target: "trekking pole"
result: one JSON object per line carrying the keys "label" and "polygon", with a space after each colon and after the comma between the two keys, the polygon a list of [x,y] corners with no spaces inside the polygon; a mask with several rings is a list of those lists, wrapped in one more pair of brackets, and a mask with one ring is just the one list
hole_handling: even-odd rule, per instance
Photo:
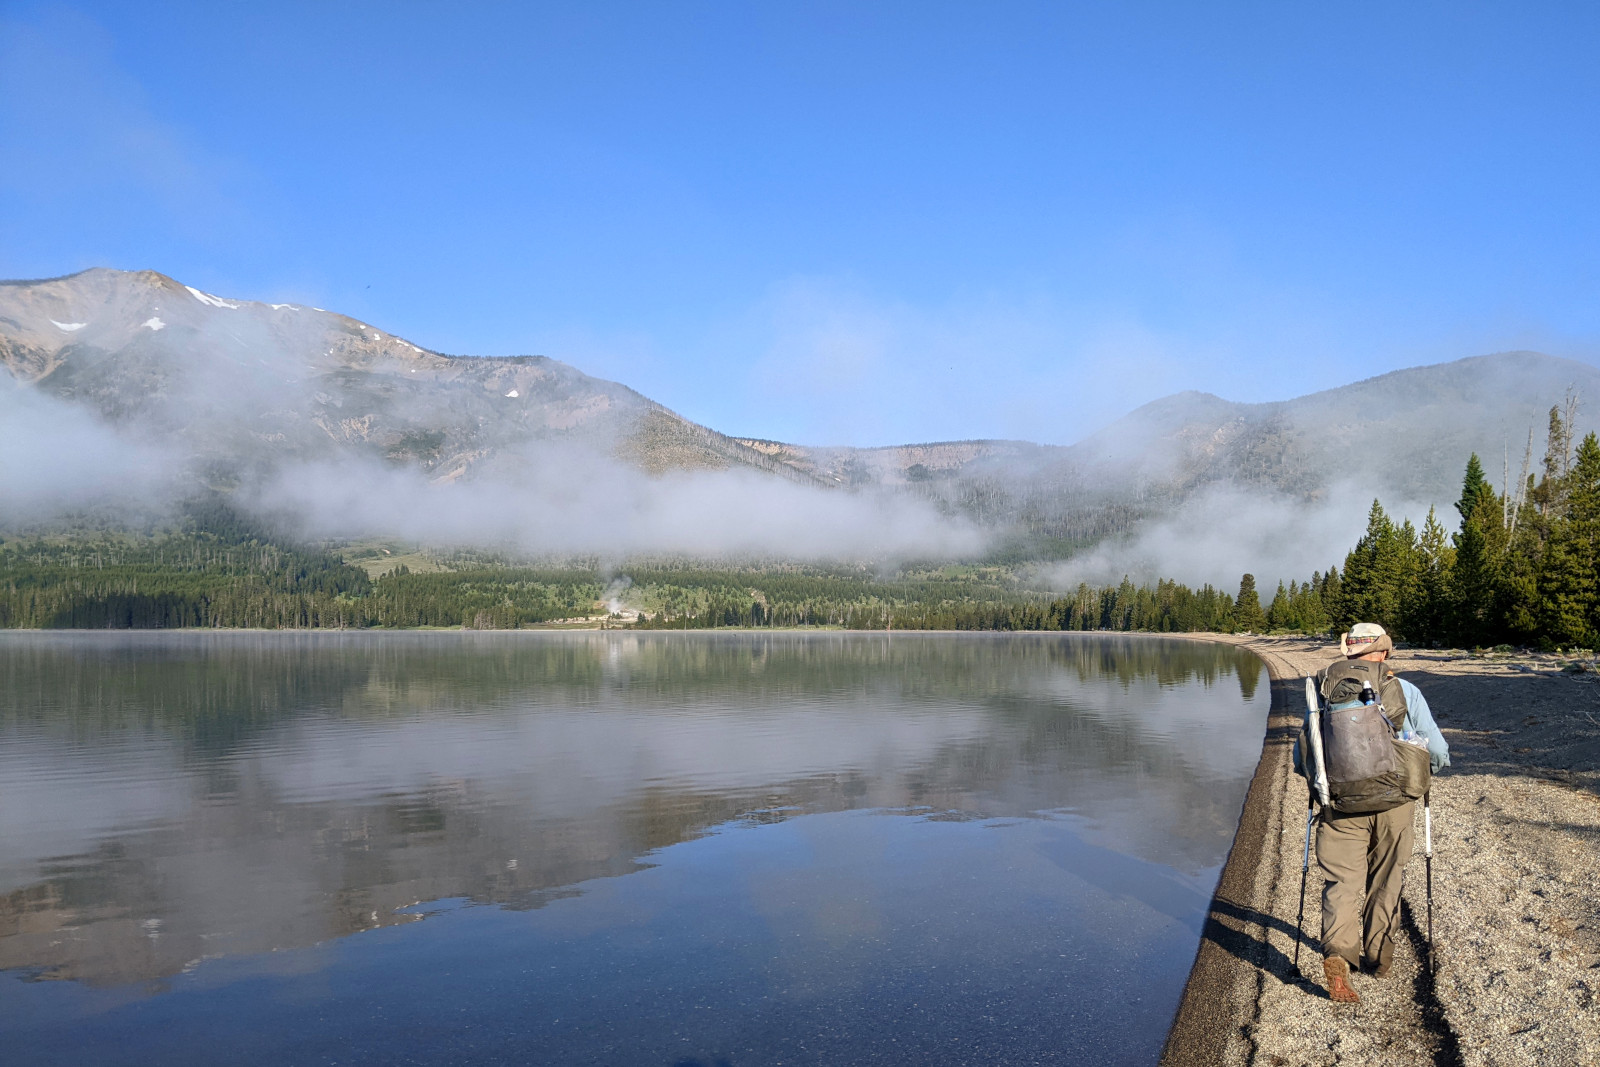
{"label": "trekking pole", "polygon": [[1299,910],[1297,917],[1294,962],[1294,968],[1297,973],[1299,968],[1298,962],[1303,934],[1303,922],[1309,865],[1309,857],[1311,845],[1311,832],[1314,819],[1314,809],[1309,797],[1302,873],[1302,885],[1300,897]]}
{"label": "trekking pole", "polygon": [[1331,799],[1322,742],[1320,694],[1313,676],[1305,678],[1305,696],[1307,707],[1305,738],[1309,752],[1302,754],[1309,789],[1305,847],[1303,859],[1301,899],[1296,929],[1295,968],[1298,973],[1298,960],[1303,934],[1303,920],[1311,844],[1312,826],[1315,818],[1314,804],[1319,804],[1324,811],[1330,806]]}
{"label": "trekking pole", "polygon": [[1424,796],[1425,866],[1427,917],[1428,972],[1431,976],[1435,971],[1433,935],[1433,899],[1431,865],[1432,855],[1431,832],[1431,790],[1426,790]]}

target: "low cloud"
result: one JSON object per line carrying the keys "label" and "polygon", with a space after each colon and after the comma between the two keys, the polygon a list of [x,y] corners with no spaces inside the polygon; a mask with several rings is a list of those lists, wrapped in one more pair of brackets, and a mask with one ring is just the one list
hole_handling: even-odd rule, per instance
{"label": "low cloud", "polygon": [[[551,444],[498,458],[477,473],[457,482],[432,482],[419,470],[366,458],[284,463],[232,494],[234,504],[308,538],[398,537],[436,545],[496,547],[523,553],[622,556],[632,554],[885,560],[964,557],[982,553],[987,539],[975,524],[946,516],[922,501],[889,492],[858,492],[807,487],[754,471],[700,471],[651,476],[579,445]],[[0,523],[12,530],[87,514],[123,521],[172,520],[179,500],[204,484],[187,457],[137,438],[85,408],[0,381]]]}
{"label": "low cloud", "polygon": [[682,472],[653,477],[580,447],[555,445],[525,450],[470,479],[448,484],[430,483],[417,471],[362,460],[288,465],[245,498],[253,508],[291,517],[312,536],[345,537],[379,534],[444,545],[508,546],[525,552],[616,555],[647,553],[695,556],[772,556],[800,559],[892,559],[969,556],[983,551],[984,537],[975,525],[943,516],[924,502],[888,493],[861,493],[805,487],[757,472],[722,471]]}
{"label": "low cloud", "polygon": [[[1138,584],[1170,577],[1195,587],[1206,582],[1230,592],[1236,590],[1242,574],[1253,573],[1264,596],[1269,598],[1278,581],[1305,580],[1315,571],[1339,565],[1364,532],[1373,496],[1372,488],[1344,482],[1311,499],[1223,484],[1196,494],[1169,516],[1146,520],[1131,537],[1104,542],[1080,556],[1044,571],[1044,578],[1054,588],[1068,588],[1081,581],[1098,585],[1118,583],[1125,574]],[[1384,499],[1385,510],[1397,523],[1409,517],[1419,528],[1430,504]]]}
{"label": "low cloud", "polygon": [[178,466],[173,455],[161,447],[138,440],[85,410],[0,376],[0,520],[10,526],[49,521],[63,515],[91,509],[112,509],[124,513],[158,511],[170,505]]}

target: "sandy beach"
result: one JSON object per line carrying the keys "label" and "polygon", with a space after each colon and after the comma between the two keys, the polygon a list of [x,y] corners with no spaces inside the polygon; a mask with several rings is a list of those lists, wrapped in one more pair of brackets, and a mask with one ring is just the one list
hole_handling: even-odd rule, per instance
{"label": "sandy beach", "polygon": [[1306,787],[1291,769],[1290,749],[1304,705],[1302,678],[1337,657],[1337,647],[1304,638],[1233,638],[1263,657],[1273,681],[1273,704],[1262,755],[1188,985],[1163,1056],[1163,1064],[1373,1065],[1600,1065],[1600,703],[1600,681],[1593,660],[1523,653],[1475,655],[1459,651],[1399,650],[1391,666],[1423,691],[1451,748],[1452,764],[1433,785],[1433,974],[1425,967],[1428,921],[1419,804],[1416,854],[1407,868],[1402,910],[1404,936],[1390,978],[1354,977],[1360,1005],[1335,1005],[1323,993],[1319,944],[1321,879],[1313,855],[1298,970],[1294,965],[1306,813]]}

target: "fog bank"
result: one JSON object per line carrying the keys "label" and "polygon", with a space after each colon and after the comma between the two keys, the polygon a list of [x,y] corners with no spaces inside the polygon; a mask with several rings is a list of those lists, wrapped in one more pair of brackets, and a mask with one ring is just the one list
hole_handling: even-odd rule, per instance
{"label": "fog bank", "polygon": [[414,470],[357,460],[289,465],[243,498],[254,510],[294,516],[304,532],[315,537],[348,538],[381,533],[435,545],[512,546],[525,552],[616,555],[661,554],[700,557],[761,555],[800,559],[856,559],[953,558],[981,553],[987,538],[973,523],[940,515],[931,505],[899,494],[810,488],[752,471],[697,471],[651,476],[579,446],[551,444],[497,459],[486,471],[453,483],[430,482]]}
{"label": "fog bank", "polygon": [[171,449],[139,438],[95,416],[91,412],[0,376],[0,523],[17,524],[48,522],[74,512],[107,509],[125,513],[170,507],[179,462]]}
{"label": "fog bank", "polygon": [[[1254,573],[1265,603],[1279,581],[1308,580],[1313,570],[1325,572],[1332,566],[1342,567],[1346,555],[1363,535],[1375,493],[1372,486],[1343,481],[1313,499],[1227,484],[1211,487],[1190,498],[1169,516],[1146,519],[1132,536],[1107,541],[1070,560],[1043,570],[1047,581],[1055,588],[1067,588],[1084,581],[1094,585],[1116,584],[1126,575],[1139,584],[1170,577],[1192,586],[1208,583],[1232,593],[1237,590],[1242,573]],[[1430,504],[1384,498],[1385,511],[1398,523],[1409,517],[1420,530]]]}

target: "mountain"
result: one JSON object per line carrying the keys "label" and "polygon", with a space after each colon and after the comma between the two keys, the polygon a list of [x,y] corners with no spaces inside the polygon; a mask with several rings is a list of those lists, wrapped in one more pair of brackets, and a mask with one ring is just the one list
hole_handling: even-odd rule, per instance
{"label": "mountain", "polygon": [[54,280],[0,282],[0,360],[15,381],[92,410],[115,424],[176,447],[224,474],[298,460],[364,455],[419,467],[435,480],[457,480],[530,442],[565,441],[600,450],[645,470],[753,468],[803,482],[813,479],[677,414],[622,385],[595,378],[546,356],[462,357],[439,354],[347,316],[293,304],[266,304],[211,295],[155,272],[93,269]]}
{"label": "mountain", "polygon": [[998,440],[938,442],[877,448],[823,447],[727,436],[694,423],[634,391],[543,356],[467,357],[439,354],[363,322],[316,308],[217,297],[157,273],[95,269],[55,280],[0,282],[0,359],[14,381],[187,458],[195,475],[221,487],[298,462],[361,457],[420,472],[430,481],[501,485],[501,475],[552,461],[534,446],[553,444],[596,451],[648,475],[683,470],[746,470],[805,486],[842,488],[921,501],[1008,535],[1014,552],[1055,555],[1128,531],[1147,518],[1169,514],[1211,486],[1226,485],[1314,503],[1335,487],[1353,485],[1393,503],[1442,503],[1455,499],[1467,454],[1477,451],[1493,475],[1502,454],[1515,476],[1532,427],[1535,464],[1541,455],[1547,411],[1568,393],[1600,398],[1600,369],[1528,351],[1504,353],[1403,370],[1291,400],[1246,405],[1199,392],[1180,392],[1145,405],[1074,445],[1062,446]]}
{"label": "mountain", "polygon": [[1466,358],[1449,363],[1401,370],[1286,401],[1237,405],[1206,394],[1180,394],[1145,406],[1073,450],[1087,460],[1128,463],[1141,456],[1148,471],[1164,469],[1185,483],[1228,480],[1313,495],[1332,481],[1361,480],[1413,500],[1444,500],[1456,497],[1467,455],[1476,451],[1490,470],[1505,456],[1515,477],[1533,429],[1534,465],[1540,461],[1550,407],[1561,404],[1569,391],[1581,398],[1600,398],[1600,369],[1577,361],[1523,351]]}
{"label": "mountain", "polygon": [[[1391,503],[1445,503],[1457,497],[1467,456],[1475,451],[1499,482],[1502,465],[1516,479],[1532,439],[1532,466],[1541,463],[1549,409],[1569,395],[1600,399],[1600,369],[1572,360],[1521,350],[1402,370],[1289,400],[1249,405],[1198,392],[1182,392],[1148,403],[1073,446],[1050,446],[1003,440],[948,442],[865,449],[811,447],[752,439],[739,441],[804,473],[833,484],[897,486],[1035,534],[1080,543],[1128,530],[1143,518],[1168,511],[1207,486],[1222,484],[1266,490],[1315,502],[1336,484],[1357,483]],[[1593,424],[1580,410],[1579,429]]]}

